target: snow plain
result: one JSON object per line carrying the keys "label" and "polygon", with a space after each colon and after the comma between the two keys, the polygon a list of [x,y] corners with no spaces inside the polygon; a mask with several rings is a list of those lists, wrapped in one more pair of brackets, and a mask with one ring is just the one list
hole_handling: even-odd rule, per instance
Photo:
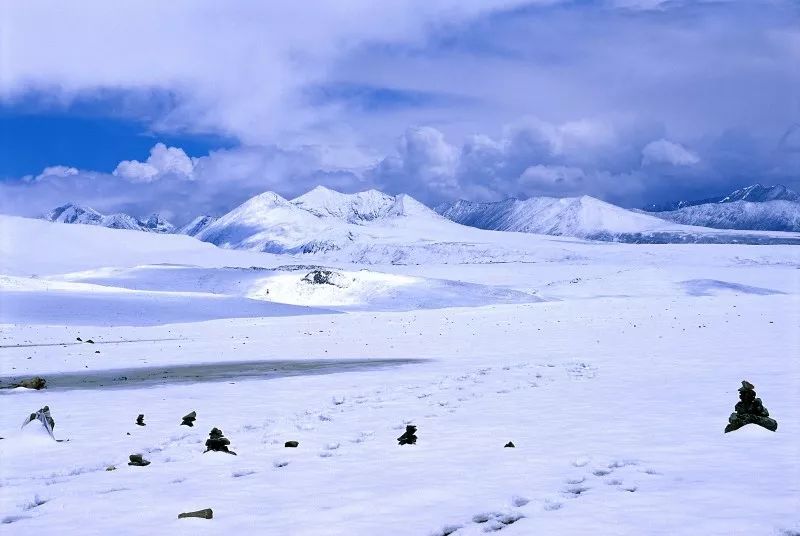
{"label": "snow plain", "polygon": [[[0,525],[4,534],[114,534],[469,535],[498,531],[502,534],[627,535],[800,535],[800,249],[789,246],[615,244],[476,230],[479,241],[458,243],[455,226],[449,244],[413,244],[414,255],[396,255],[388,249],[366,266],[335,255],[279,255],[222,249],[190,238],[0,217],[0,372],[4,378],[28,376],[280,360],[313,366],[322,359],[343,362],[330,373],[158,384],[123,380],[80,389],[0,390]],[[750,426],[732,434],[722,434],[742,379],[750,380],[780,426],[776,434]],[[48,404],[56,422],[54,443],[32,425],[19,429],[27,414]],[[202,452],[210,428],[221,427],[238,456]],[[336,285],[313,285],[302,281],[315,265],[334,272]],[[400,447],[395,439],[409,422],[419,426],[417,445]],[[343,366],[355,359],[422,360],[371,367]],[[212,507],[215,519],[176,519],[179,512]],[[125,465],[134,452],[153,462],[146,468]],[[181,415],[197,410],[196,427],[179,427]],[[145,413],[145,428],[133,425],[138,413]],[[283,448],[287,440],[300,441],[297,449]]]}

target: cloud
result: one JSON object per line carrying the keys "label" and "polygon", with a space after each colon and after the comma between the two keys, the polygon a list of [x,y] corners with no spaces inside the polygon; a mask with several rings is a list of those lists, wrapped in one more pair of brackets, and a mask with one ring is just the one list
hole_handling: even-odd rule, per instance
{"label": "cloud", "polygon": [[642,166],[665,164],[676,166],[690,166],[701,162],[698,156],[681,145],[665,139],[660,139],[647,144],[642,150]]}
{"label": "cloud", "polygon": [[41,180],[46,177],[68,177],[78,175],[79,171],[77,168],[67,166],[59,165],[46,167],[38,176],[36,176],[34,180]]}
{"label": "cloud", "polygon": [[194,164],[182,149],[174,147],[167,147],[162,143],[158,143],[151,149],[149,158],[144,162],[133,160],[125,160],[120,162],[112,173],[113,175],[124,178],[133,182],[151,182],[167,176],[173,176],[178,178],[191,179],[194,171]]}

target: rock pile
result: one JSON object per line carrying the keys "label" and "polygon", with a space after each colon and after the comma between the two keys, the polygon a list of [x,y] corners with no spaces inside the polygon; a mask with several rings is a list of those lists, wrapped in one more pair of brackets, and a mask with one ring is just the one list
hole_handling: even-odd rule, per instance
{"label": "rock pile", "polygon": [[191,427],[195,426],[194,425],[194,421],[196,420],[196,411],[193,411],[183,417],[182,416],[182,420],[181,425],[185,425]]}
{"label": "rock pile", "polygon": [[205,443],[206,448],[205,452],[213,451],[218,452],[223,452],[235,455],[237,454],[229,449],[227,445],[230,445],[230,441],[224,437],[223,432],[215,427],[210,431],[209,438]]}
{"label": "rock pile", "polygon": [[729,422],[724,431],[726,433],[736,430],[748,424],[756,424],[765,428],[773,432],[777,430],[778,422],[769,417],[769,412],[763,405],[761,399],[756,397],[756,393],[752,384],[747,381],[742,381],[742,387],[738,388],[740,401],[735,406],[735,411],[729,416]]}
{"label": "rock pile", "polygon": [[417,427],[413,425],[407,425],[405,432],[401,436],[397,438],[399,445],[405,445],[409,444],[412,445],[416,444],[417,438],[415,434],[417,430]]}

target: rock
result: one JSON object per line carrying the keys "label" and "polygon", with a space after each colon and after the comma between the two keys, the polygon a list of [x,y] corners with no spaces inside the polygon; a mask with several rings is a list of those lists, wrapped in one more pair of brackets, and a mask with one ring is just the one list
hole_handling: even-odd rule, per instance
{"label": "rock", "polygon": [[92,339],[88,339],[84,342],[91,344],[94,344],[94,341]]}
{"label": "rock", "polygon": [[290,441],[285,442],[285,447],[288,448],[296,448],[299,446],[299,442],[297,441],[292,440]]}
{"label": "rock", "polygon": [[136,423],[139,426],[146,426],[146,424],[144,422],[144,414],[140,414],[137,416]]}
{"label": "rock", "polygon": [[108,471],[112,471],[116,470],[116,467],[112,465],[113,466],[109,466],[104,470]]}
{"label": "rock", "polygon": [[228,453],[233,455],[237,454],[229,449],[228,446],[231,442],[223,436],[223,432],[219,429],[215,427],[210,431],[209,438],[205,443],[206,449],[203,453],[211,451]]}
{"label": "rock", "polygon": [[504,445],[504,448],[515,448],[514,442],[510,441],[508,443]]}
{"label": "rock", "polygon": [[98,354],[101,352],[98,350],[96,350],[95,353]]}
{"label": "rock", "polygon": [[22,387],[30,389],[40,390],[46,387],[46,381],[43,377],[35,376],[34,377],[27,379],[22,380],[19,382],[11,385],[11,387]]}
{"label": "rock", "polygon": [[182,420],[181,425],[185,425],[191,427],[195,426],[194,425],[194,421],[196,420],[196,411],[193,411],[183,417],[182,416]]}
{"label": "rock", "polygon": [[76,337],[76,340],[80,342],[84,342],[83,341],[81,337]]}
{"label": "rock", "polygon": [[729,422],[724,431],[726,433],[737,430],[742,427],[748,424],[755,424],[774,432],[778,426],[777,421],[769,417],[769,412],[763,405],[761,399],[756,397],[756,393],[752,384],[745,380],[743,380],[742,387],[738,388],[740,401],[735,406],[735,411],[729,416]]}
{"label": "rock", "polygon": [[133,454],[129,456],[129,460],[128,466],[141,466],[143,467],[149,465],[151,462],[143,458],[142,454]]}
{"label": "rock", "polygon": [[213,512],[211,508],[207,508],[201,510],[190,512],[186,512],[178,514],[178,519],[185,518],[194,518],[213,519]]}
{"label": "rock", "polygon": [[407,425],[406,430],[401,436],[397,438],[399,445],[405,445],[409,444],[412,445],[416,444],[417,438],[415,434],[417,430],[417,427],[413,425]]}
{"label": "rock", "polygon": [[22,426],[23,428],[30,423],[34,421],[40,422],[52,439],[55,439],[53,433],[55,422],[50,413],[49,406],[45,406],[35,412],[30,414],[24,422]]}

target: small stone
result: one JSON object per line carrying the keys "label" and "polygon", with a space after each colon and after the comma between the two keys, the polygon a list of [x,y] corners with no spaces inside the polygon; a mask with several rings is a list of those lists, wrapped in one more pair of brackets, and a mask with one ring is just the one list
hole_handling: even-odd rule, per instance
{"label": "small stone", "polygon": [[113,466],[109,466],[104,470],[108,471],[112,471],[116,470],[116,467],[112,465]]}
{"label": "small stone", "polygon": [[76,340],[80,342],[83,342],[81,337],[76,337]]}
{"label": "small stone", "polygon": [[207,508],[201,510],[190,512],[186,512],[178,514],[178,519],[185,518],[194,518],[213,519],[213,512],[211,508]]}
{"label": "small stone", "polygon": [[101,351],[97,350],[93,353],[99,354],[100,352]]}
{"label": "small stone", "polygon": [[129,460],[128,466],[141,466],[143,467],[149,465],[151,462],[143,458],[142,454],[133,454],[129,456]]}
{"label": "small stone", "polygon": [[140,414],[137,416],[136,423],[139,426],[146,426],[146,424],[144,422],[144,414]]}
{"label": "small stone", "polygon": [[290,441],[285,442],[285,448],[296,448],[299,446],[299,442],[297,441],[292,440]]}
{"label": "small stone", "polygon": [[515,448],[515,444],[511,441],[510,441],[504,445],[504,448]]}
{"label": "small stone", "polygon": [[92,339],[88,339],[84,342],[91,344],[94,344],[94,341]]}
{"label": "small stone", "polygon": [[401,436],[397,438],[399,445],[405,445],[409,444],[412,445],[416,444],[417,438],[416,433],[417,427],[413,425],[407,425],[406,430]]}
{"label": "small stone", "polygon": [[191,427],[195,426],[194,425],[194,421],[196,420],[196,411],[193,411],[183,417],[182,416],[182,420],[181,425],[185,425]]}

